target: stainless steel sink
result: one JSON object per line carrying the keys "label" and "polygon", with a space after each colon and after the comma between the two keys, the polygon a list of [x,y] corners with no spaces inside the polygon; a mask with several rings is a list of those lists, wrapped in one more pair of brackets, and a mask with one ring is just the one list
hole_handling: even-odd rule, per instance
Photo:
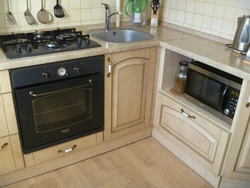
{"label": "stainless steel sink", "polygon": [[113,43],[125,43],[141,41],[149,40],[153,38],[153,36],[149,34],[139,31],[131,29],[114,29],[109,31],[101,30],[94,30],[89,32],[92,36],[98,39],[102,40],[106,42]]}

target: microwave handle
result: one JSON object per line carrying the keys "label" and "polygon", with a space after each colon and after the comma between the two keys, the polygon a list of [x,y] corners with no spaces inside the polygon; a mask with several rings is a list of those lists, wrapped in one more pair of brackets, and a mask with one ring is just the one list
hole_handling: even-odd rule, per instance
{"label": "microwave handle", "polygon": [[220,107],[220,111],[223,112],[224,108],[223,110],[225,96],[228,90],[228,87],[230,86],[226,85],[226,88],[225,86],[224,90],[221,95],[221,99],[219,103]]}

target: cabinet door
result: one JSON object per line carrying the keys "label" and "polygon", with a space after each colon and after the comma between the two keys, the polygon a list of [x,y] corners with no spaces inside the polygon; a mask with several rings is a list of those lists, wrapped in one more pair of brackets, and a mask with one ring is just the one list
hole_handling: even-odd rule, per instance
{"label": "cabinet door", "polygon": [[135,57],[130,59],[125,59],[114,65],[113,68],[112,82],[113,86],[112,91],[112,132],[116,132],[126,128],[130,127],[144,123],[145,115],[146,90],[147,82],[148,66],[149,60],[145,58],[139,57]]}
{"label": "cabinet door", "polygon": [[238,160],[237,161],[236,168],[235,166],[235,171],[238,172],[250,174],[250,124],[249,122],[248,126],[244,139],[243,144],[242,144]]}
{"label": "cabinet door", "polygon": [[[145,126],[149,126],[150,122],[152,97],[152,92],[154,65],[153,61],[155,57],[154,55],[155,49],[144,49],[142,50],[138,50],[119,53],[113,54],[109,56],[110,60],[110,64],[112,65],[110,77],[105,81],[105,100],[106,104],[105,111],[105,118],[110,118],[110,121],[105,120],[105,136],[105,140],[118,137],[144,128]],[[107,91],[108,87],[110,91]],[[111,106],[109,110],[109,105]],[[107,112],[110,111],[110,114]]]}

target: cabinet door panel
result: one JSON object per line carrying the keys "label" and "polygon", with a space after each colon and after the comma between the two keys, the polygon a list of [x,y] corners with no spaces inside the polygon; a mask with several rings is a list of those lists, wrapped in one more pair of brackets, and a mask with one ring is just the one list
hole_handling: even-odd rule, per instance
{"label": "cabinet door panel", "polygon": [[113,87],[112,98],[112,132],[120,131],[121,130],[144,122],[145,116],[146,92],[148,65],[148,59],[139,57],[137,58],[132,58],[124,60],[118,63],[113,66],[112,89]]}
{"label": "cabinet door panel", "polygon": [[202,156],[207,160],[212,163],[214,160],[215,155],[218,144],[218,140],[214,137],[206,130],[199,125],[199,124],[192,120],[182,115],[179,111],[167,106],[162,106],[160,125],[184,143]]}
{"label": "cabinet door panel", "polygon": [[14,158],[13,158],[11,146],[9,137],[2,137],[4,138],[0,138],[0,144],[1,148],[6,142],[8,144],[0,150],[0,175],[8,173],[14,171],[16,169],[15,166]]}
{"label": "cabinet door panel", "polygon": [[240,153],[239,156],[235,169],[236,172],[240,172],[250,174],[250,123],[250,119],[249,118],[248,125],[248,126],[243,143],[241,147]]}

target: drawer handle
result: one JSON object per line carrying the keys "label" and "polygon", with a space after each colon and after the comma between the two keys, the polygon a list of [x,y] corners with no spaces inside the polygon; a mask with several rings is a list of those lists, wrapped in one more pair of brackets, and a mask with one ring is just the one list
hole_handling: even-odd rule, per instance
{"label": "drawer handle", "polygon": [[73,145],[73,147],[65,150],[58,150],[58,153],[68,153],[73,151],[77,146],[78,145]]}
{"label": "drawer handle", "polygon": [[182,109],[181,110],[181,114],[182,114],[186,117],[192,119],[196,119],[196,117],[194,116],[192,116],[187,113]]}
{"label": "drawer handle", "polygon": [[8,145],[8,143],[4,143],[1,147],[0,145],[0,150],[1,150]]}

